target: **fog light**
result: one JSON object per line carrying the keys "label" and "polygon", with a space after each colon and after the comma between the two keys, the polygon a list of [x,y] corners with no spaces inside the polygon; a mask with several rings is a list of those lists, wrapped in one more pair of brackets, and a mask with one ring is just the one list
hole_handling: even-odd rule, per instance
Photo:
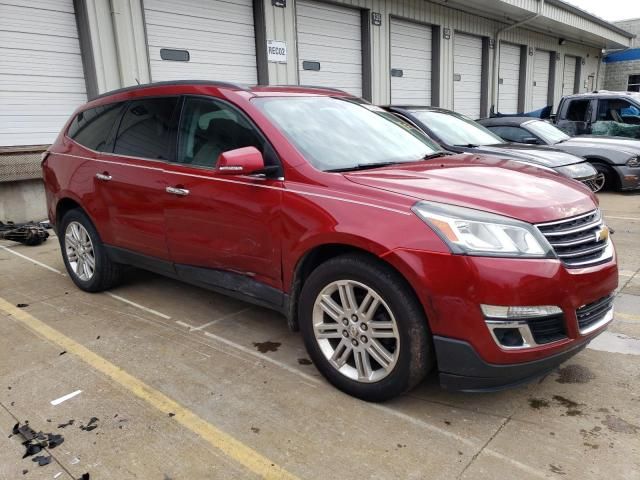
{"label": "fog light", "polygon": [[550,316],[562,314],[562,310],[556,306],[502,306],[486,305],[482,304],[481,307],[484,316],[488,318],[501,319],[521,319]]}
{"label": "fog light", "polygon": [[502,346],[509,347],[520,347],[524,345],[524,340],[521,335],[519,329],[515,328],[494,328],[493,332],[497,340]]}

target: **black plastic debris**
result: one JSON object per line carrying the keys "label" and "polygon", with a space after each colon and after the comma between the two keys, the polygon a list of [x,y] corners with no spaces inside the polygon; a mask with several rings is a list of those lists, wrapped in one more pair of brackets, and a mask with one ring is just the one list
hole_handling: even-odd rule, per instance
{"label": "black plastic debris", "polygon": [[90,474],[88,473],[84,473],[82,476],[77,479],[78,480],[90,480]]}
{"label": "black plastic debris", "polygon": [[65,350],[61,352],[60,351],[59,356],[61,356],[67,353],[67,351]]}
{"label": "black plastic debris", "polygon": [[52,449],[58,446],[64,442],[64,438],[62,435],[50,433],[37,432],[31,428],[27,421],[22,425],[19,423],[15,424],[12,430],[13,435],[21,435],[24,440],[22,444],[26,448],[23,458],[29,457],[40,453],[43,449],[48,448]]}
{"label": "black plastic debris", "polygon": [[23,476],[24,475],[28,473],[28,470],[27,469],[23,469],[22,472]]}
{"label": "black plastic debris", "polygon": [[31,222],[18,224],[11,222],[6,223],[0,222],[0,239],[4,239],[18,242],[26,245],[33,246],[38,245],[46,241],[49,236],[49,234],[42,225]]}
{"label": "black plastic debris", "polygon": [[32,462],[37,462],[39,466],[44,466],[50,464],[51,462],[52,457],[50,456],[39,456],[32,458]]}
{"label": "black plastic debris", "polygon": [[29,304],[23,303],[18,303],[16,306],[16,307],[21,308],[25,308],[29,306]]}
{"label": "black plastic debris", "polygon": [[70,419],[68,422],[60,424],[58,424],[57,428],[62,429],[66,428],[68,426],[72,426],[75,422],[75,420],[74,419]]}
{"label": "black plastic debris", "polygon": [[81,424],[80,429],[84,431],[91,431],[97,428],[98,427],[97,422],[100,420],[96,417],[92,417],[89,421],[86,426]]}

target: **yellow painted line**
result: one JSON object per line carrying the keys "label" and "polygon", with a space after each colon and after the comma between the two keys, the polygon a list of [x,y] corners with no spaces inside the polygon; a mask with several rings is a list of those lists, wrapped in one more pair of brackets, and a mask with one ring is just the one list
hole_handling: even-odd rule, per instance
{"label": "yellow painted line", "polygon": [[627,320],[631,320],[640,321],[640,315],[629,314],[620,312],[615,312],[615,317],[618,317]]}
{"label": "yellow painted line", "polygon": [[174,413],[173,419],[202,438],[212,446],[256,474],[266,479],[274,479],[293,480],[297,478],[270,460],[233,437],[209,423],[177,402],[123,370],[97,354],[19,308],[0,297],[0,310],[9,315],[37,334],[73,354],[86,363],[149,404],[165,414]]}

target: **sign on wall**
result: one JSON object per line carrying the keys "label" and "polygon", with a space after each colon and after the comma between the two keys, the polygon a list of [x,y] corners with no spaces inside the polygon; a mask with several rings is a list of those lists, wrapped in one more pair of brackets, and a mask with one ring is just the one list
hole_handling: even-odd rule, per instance
{"label": "sign on wall", "polygon": [[287,46],[285,41],[271,40],[267,40],[267,47],[268,61],[278,63],[287,63]]}

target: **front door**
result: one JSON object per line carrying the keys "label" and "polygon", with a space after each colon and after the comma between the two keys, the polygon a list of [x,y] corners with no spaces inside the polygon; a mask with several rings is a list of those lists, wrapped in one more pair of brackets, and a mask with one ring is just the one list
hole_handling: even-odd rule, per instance
{"label": "front door", "polygon": [[263,136],[237,108],[224,101],[206,97],[185,97],[179,131],[177,158],[166,167],[169,190],[164,196],[164,207],[168,247],[178,273],[188,279],[233,290],[242,290],[249,295],[258,296],[254,290],[265,284],[278,290],[282,289],[279,233],[282,189],[282,179],[253,176],[217,175],[215,168],[219,155],[223,152],[252,145],[262,151],[266,164],[276,164],[278,160]]}

